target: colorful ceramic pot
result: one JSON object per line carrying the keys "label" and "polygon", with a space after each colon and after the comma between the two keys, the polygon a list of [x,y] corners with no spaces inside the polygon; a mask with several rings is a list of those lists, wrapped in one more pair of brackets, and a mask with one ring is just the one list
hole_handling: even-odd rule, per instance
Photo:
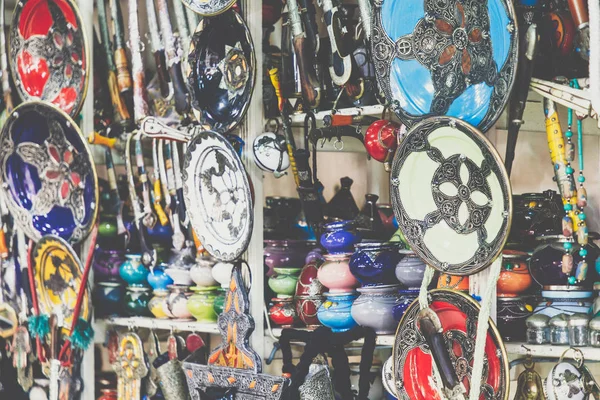
{"label": "colorful ceramic pot", "polygon": [[278,297],[292,297],[294,294],[296,289],[296,285],[298,281],[298,277],[301,271],[301,268],[274,268],[276,274],[269,278],[268,283],[269,286]]}
{"label": "colorful ceramic pot", "polygon": [[350,253],[343,253],[339,254],[325,254],[325,261],[318,270],[317,279],[332,293],[337,293],[348,292],[361,285],[351,272],[349,267]]}
{"label": "colorful ceramic pot", "polygon": [[190,276],[193,282],[199,287],[210,287],[220,284],[213,278],[212,271],[213,267],[217,261],[215,259],[209,256],[203,256],[197,258],[196,263],[190,270]]}
{"label": "colorful ceramic pot", "polygon": [[285,297],[287,298],[272,298],[273,305],[269,309],[269,313],[268,311],[270,321],[275,325],[280,326],[283,328],[291,328],[295,324],[297,317],[296,310],[294,306],[293,298]]}
{"label": "colorful ceramic pot", "polygon": [[172,278],[168,275],[166,273],[164,269],[166,265],[162,263],[161,265],[153,269],[148,273],[147,277],[147,281],[154,291],[167,290],[169,285],[174,283]]}
{"label": "colorful ceramic pot", "polygon": [[98,282],[94,289],[94,298],[95,312],[97,317],[103,317],[113,315],[117,315],[121,309],[123,303],[123,299],[125,295],[125,288],[122,283],[113,281],[107,281],[103,282]]}
{"label": "colorful ceramic pot", "polygon": [[219,290],[218,288],[215,298],[213,308],[216,314],[219,315],[223,312],[225,302],[226,298],[226,290],[225,290],[221,288]]}
{"label": "colorful ceramic pot", "polygon": [[160,289],[158,290],[154,290],[153,295],[148,304],[148,308],[154,317],[158,319],[164,319],[171,318],[171,315],[168,315],[165,311],[166,306],[165,306],[167,298],[169,291],[164,289]]}
{"label": "colorful ceramic pot", "polygon": [[96,280],[109,279],[114,279],[119,277],[120,267],[125,260],[125,255],[123,251],[119,250],[105,250],[100,247],[94,251],[94,259],[93,263],[94,277]]}
{"label": "colorful ceramic pot", "polygon": [[551,317],[563,313],[569,315],[577,313],[589,313],[592,306],[593,291],[588,291],[574,290],[568,287],[557,287],[556,290],[541,290],[542,299],[537,305],[534,311],[535,314],[542,314]]}
{"label": "colorful ceramic pot", "polygon": [[349,262],[350,270],[355,277],[363,286],[390,285],[396,283],[395,270],[397,265],[403,257],[398,251],[401,247],[396,244],[376,242],[378,243],[359,243],[355,245],[355,251],[350,258]]}
{"label": "colorful ceramic pot", "polygon": [[118,391],[114,389],[102,389],[101,392],[101,396],[96,400],[118,400]]}
{"label": "colorful ceramic pot", "polygon": [[231,273],[234,266],[233,264],[229,263],[222,262],[218,262],[213,266],[212,273],[213,278],[219,283],[224,290],[228,290],[231,279]]}
{"label": "colorful ceramic pot", "polygon": [[141,255],[137,254],[127,254],[125,257],[126,261],[122,263],[119,269],[119,274],[122,279],[126,282],[128,286],[138,286],[142,287],[147,285],[148,269],[142,264],[141,259]]}
{"label": "colorful ceramic pot", "polygon": [[356,232],[353,221],[340,221],[331,223],[324,225],[325,232],[321,237],[320,242],[329,254],[335,254],[352,253],[354,250],[354,245],[360,241],[360,235]]}
{"label": "colorful ceramic pot", "polygon": [[393,317],[396,322],[400,322],[401,319],[405,312],[412,303],[417,299],[419,294],[419,290],[398,290],[398,300],[392,310]]}
{"label": "colorful ceramic pot", "polygon": [[526,291],[531,287],[533,281],[529,269],[527,262],[529,257],[527,253],[519,252],[518,251],[504,250],[502,257],[502,269],[497,284],[497,293],[498,297],[514,297],[518,296]]}
{"label": "colorful ceramic pot", "polygon": [[123,301],[126,315],[131,316],[139,316],[148,317],[152,316],[148,308],[148,304],[151,298],[150,289],[146,287],[136,286],[130,286],[126,288],[126,293]]}
{"label": "colorful ceramic pot", "polygon": [[215,323],[218,316],[214,309],[214,304],[217,294],[218,286],[206,287],[196,287],[198,286],[190,288],[194,294],[188,299],[187,306],[188,310],[199,323]]}
{"label": "colorful ceramic pot", "polygon": [[165,307],[165,313],[168,315],[172,315],[174,319],[182,319],[184,320],[191,319],[192,315],[188,309],[187,305],[189,297],[191,296],[188,286],[174,284],[169,286],[169,293],[166,301],[164,305]]}
{"label": "colorful ceramic pot", "polygon": [[310,263],[304,266],[298,278],[295,293],[295,297],[302,296],[319,296],[323,294],[326,289],[322,283],[317,279],[318,273],[318,268],[317,264]]}
{"label": "colorful ceramic pot", "polygon": [[408,288],[411,289],[419,289],[426,269],[426,264],[413,252],[409,250],[399,250],[399,253],[405,256],[397,263],[395,270],[395,274],[398,281]]}
{"label": "colorful ceramic pot", "polygon": [[524,342],[526,339],[526,319],[533,314],[533,308],[524,297],[499,297],[497,300],[497,308],[498,330],[505,341],[517,341]]}
{"label": "colorful ceramic pot", "polygon": [[320,247],[315,247],[306,255],[304,264],[315,264],[319,265],[323,263],[324,262],[323,251]]}
{"label": "colorful ceramic pot", "polygon": [[193,282],[191,278],[190,271],[189,269],[175,268],[170,267],[165,269],[165,273],[173,280],[173,285],[186,286],[190,286]]}
{"label": "colorful ceramic pot", "polygon": [[440,289],[444,289],[457,290],[465,293],[469,292],[469,276],[455,276],[443,273],[441,273],[438,279],[437,288]]}
{"label": "colorful ceramic pot", "polygon": [[[588,268],[586,273],[584,279],[579,279],[578,266],[581,259],[579,252],[579,244],[573,243],[572,246],[573,264],[572,268],[563,268],[562,262],[565,251],[563,245],[567,239],[563,236],[553,236],[546,238],[534,251],[529,261],[529,270],[534,280],[543,287],[556,286],[573,286],[580,289],[591,289],[592,285],[599,277],[594,268]],[[594,266],[600,252],[597,246],[590,239],[590,243],[584,248],[588,251],[586,259],[589,266]]]}
{"label": "colorful ceramic pot", "polygon": [[509,234],[508,243],[511,248],[521,248],[525,249],[534,246],[535,238],[545,236],[561,234],[561,218],[564,214],[563,205],[561,197],[556,191],[549,190],[542,193],[529,193],[517,195],[513,195],[513,202],[514,208],[511,229]]}
{"label": "colorful ceramic pot", "polygon": [[325,293],[326,300],[319,308],[317,313],[319,321],[325,326],[330,328],[334,332],[343,332],[351,329],[357,325],[356,321],[353,318],[351,312],[352,304],[358,296],[353,292],[349,293]]}
{"label": "colorful ceramic pot", "polygon": [[325,300],[325,296],[320,295],[316,296],[295,296],[294,300],[296,312],[299,319],[308,329],[315,329],[321,325],[317,315],[318,310]]}
{"label": "colorful ceramic pot", "polygon": [[304,265],[306,256],[309,251],[308,243],[304,241],[286,240],[265,240],[264,259],[264,263],[269,269],[266,275],[270,278],[274,273],[274,268],[302,268]]}
{"label": "colorful ceramic pot", "polygon": [[373,328],[377,334],[390,334],[395,333],[398,323],[394,318],[393,311],[399,300],[398,291],[399,285],[381,285],[383,286],[365,287],[357,289],[360,295],[354,302],[351,309],[351,314],[356,323],[363,326]]}
{"label": "colorful ceramic pot", "polygon": [[397,136],[401,128],[400,124],[390,121],[382,119],[374,122],[368,127],[365,133],[364,142],[365,147],[369,155],[374,159],[380,162],[383,162],[391,156],[392,156],[397,146]]}

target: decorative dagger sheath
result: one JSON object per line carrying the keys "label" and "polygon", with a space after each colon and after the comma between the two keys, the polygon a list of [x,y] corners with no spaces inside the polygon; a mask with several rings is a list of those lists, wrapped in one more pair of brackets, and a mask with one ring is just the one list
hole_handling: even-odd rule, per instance
{"label": "decorative dagger sheath", "polygon": [[162,206],[162,187],[160,175],[160,169],[158,155],[158,147],[160,144],[160,139],[153,139],[152,142],[153,168],[153,181],[152,185],[153,189],[153,200],[154,208],[159,220],[160,224],[164,226],[168,224],[169,220]]}
{"label": "decorative dagger sheath", "polygon": [[162,96],[165,98],[169,97],[170,93],[169,78],[166,63],[164,45],[161,40],[156,13],[153,0],[145,0],[146,2],[147,16],[151,47],[156,66],[158,79]]}
{"label": "decorative dagger sheath", "polygon": [[118,87],[128,109],[131,110],[133,105],[133,94],[132,92],[133,84],[131,75],[129,71],[129,66],[125,48],[125,44],[122,11],[121,13],[120,4],[118,0],[110,0],[111,19],[112,19],[114,35],[114,54],[117,73],[117,81]]}
{"label": "decorative dagger sheath", "polygon": [[332,59],[332,64],[329,68],[333,83],[339,86],[343,86],[348,83],[352,74],[352,55],[345,51],[342,41],[342,34],[341,29],[342,25],[340,14],[341,12],[336,4],[335,6],[332,0],[322,0],[322,8],[324,13],[324,17],[331,45]]}

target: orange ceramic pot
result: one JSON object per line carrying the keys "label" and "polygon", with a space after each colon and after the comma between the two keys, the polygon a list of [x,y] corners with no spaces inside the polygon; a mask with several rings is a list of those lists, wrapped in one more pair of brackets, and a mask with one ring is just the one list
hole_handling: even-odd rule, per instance
{"label": "orange ceramic pot", "polygon": [[446,289],[455,290],[467,293],[469,292],[469,276],[455,276],[447,274],[441,273],[438,279],[437,288],[440,289]]}
{"label": "orange ceramic pot", "polygon": [[102,393],[101,397],[98,398],[98,400],[117,400],[118,398],[118,394],[117,390],[111,389],[102,389],[101,392]]}
{"label": "orange ceramic pot", "polygon": [[517,297],[531,287],[532,283],[532,279],[527,263],[529,256],[527,253],[515,251],[505,250],[503,253],[502,268],[497,285],[497,293],[498,297]]}

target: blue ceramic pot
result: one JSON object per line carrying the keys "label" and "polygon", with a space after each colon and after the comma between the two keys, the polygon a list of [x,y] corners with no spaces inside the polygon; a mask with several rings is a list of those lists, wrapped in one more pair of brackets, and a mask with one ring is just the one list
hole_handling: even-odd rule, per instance
{"label": "blue ceramic pot", "polygon": [[107,281],[105,282],[98,282],[94,289],[94,300],[95,312],[98,317],[104,317],[118,314],[118,311],[122,309],[122,302],[125,295],[125,287],[121,283],[112,281]]}
{"label": "blue ceramic pot", "polygon": [[326,249],[329,254],[352,253],[354,249],[354,245],[362,240],[359,235],[355,230],[353,221],[340,221],[327,224],[324,227],[326,232],[321,236],[320,243]]}
{"label": "blue ceramic pot", "polygon": [[542,298],[534,310],[534,314],[541,314],[549,316],[550,318],[562,313],[569,315],[577,313],[589,314],[592,311],[593,291],[571,290],[542,290],[541,294]]}
{"label": "blue ceramic pot", "polygon": [[396,266],[403,257],[398,251],[401,247],[400,245],[387,243],[359,243],[354,246],[356,250],[349,260],[350,271],[363,286],[390,285],[397,283],[395,273]]}
{"label": "blue ceramic pot", "polygon": [[161,264],[161,265],[155,268],[147,274],[147,281],[154,291],[166,290],[169,285],[173,284],[173,279],[168,275],[164,272],[165,264]]}
{"label": "blue ceramic pot", "polygon": [[379,286],[364,287],[357,289],[361,295],[354,301],[351,310],[351,314],[353,318],[359,325],[372,328],[378,334],[385,335],[395,333],[398,323],[394,319],[392,310],[398,301],[398,285],[383,285]]}
{"label": "blue ceramic pot", "polygon": [[419,290],[400,290],[398,292],[399,298],[395,306],[393,307],[392,312],[393,317],[396,322],[399,322],[407,309],[418,297],[419,293]]}
{"label": "blue ceramic pot", "polygon": [[350,330],[357,325],[351,314],[352,303],[358,296],[353,292],[349,293],[336,294],[330,293],[325,293],[326,300],[319,308],[317,314],[319,320],[324,326],[328,327],[334,332],[342,332]]}
{"label": "blue ceramic pot", "polygon": [[130,286],[146,286],[147,284],[148,269],[141,263],[141,255],[137,254],[129,254],[125,256],[126,260],[119,268],[119,273],[122,279]]}

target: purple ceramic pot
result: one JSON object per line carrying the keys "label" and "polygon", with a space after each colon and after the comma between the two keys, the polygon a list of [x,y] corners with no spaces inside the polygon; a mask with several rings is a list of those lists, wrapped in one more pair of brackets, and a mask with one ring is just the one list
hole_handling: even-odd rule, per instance
{"label": "purple ceramic pot", "polygon": [[93,267],[96,280],[102,280],[119,279],[119,269],[125,260],[125,252],[118,250],[105,250],[101,248],[95,249]]}
{"label": "purple ceramic pot", "polygon": [[274,273],[274,268],[302,268],[305,264],[305,259],[309,250],[309,243],[304,241],[284,240],[265,240],[264,259],[264,263],[268,268],[267,277],[271,277]]}
{"label": "purple ceramic pot", "polygon": [[359,243],[355,245],[355,252],[351,257],[349,262],[350,270],[357,279],[364,286],[391,285],[397,282],[396,280],[395,271],[397,265],[404,256],[397,251],[402,248],[399,244],[374,242],[372,243]]}
{"label": "purple ceramic pot", "polygon": [[324,262],[323,251],[320,247],[316,247],[309,251],[305,258],[305,265],[308,264],[316,264],[317,266],[323,263]]}

